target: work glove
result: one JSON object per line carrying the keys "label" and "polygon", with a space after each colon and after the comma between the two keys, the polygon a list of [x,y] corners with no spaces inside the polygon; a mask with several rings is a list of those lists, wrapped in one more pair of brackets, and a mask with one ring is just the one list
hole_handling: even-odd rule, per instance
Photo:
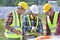
{"label": "work glove", "polygon": [[33,26],[32,25],[32,30],[35,31],[38,29],[39,28],[37,28]]}

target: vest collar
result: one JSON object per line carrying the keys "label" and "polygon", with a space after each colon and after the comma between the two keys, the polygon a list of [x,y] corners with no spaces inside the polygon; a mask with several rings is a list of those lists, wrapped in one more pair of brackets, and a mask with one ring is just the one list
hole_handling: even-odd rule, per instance
{"label": "vest collar", "polygon": [[38,17],[34,17],[31,15],[29,15],[30,19],[32,19],[32,20],[37,18]]}

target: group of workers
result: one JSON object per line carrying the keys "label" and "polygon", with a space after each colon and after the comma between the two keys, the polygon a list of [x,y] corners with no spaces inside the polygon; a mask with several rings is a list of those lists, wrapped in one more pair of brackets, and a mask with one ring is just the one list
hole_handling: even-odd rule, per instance
{"label": "group of workers", "polygon": [[[39,12],[38,7],[37,5],[33,5],[30,7],[30,11],[28,16],[27,14],[25,18],[23,15],[23,14],[28,8],[28,4],[25,2],[20,2],[18,5],[18,6],[17,10],[14,10],[10,13],[8,15],[6,19],[4,24],[5,28],[5,33],[4,34],[7,39],[8,40],[28,40],[25,38],[30,37],[36,37],[42,35],[44,35],[43,31],[43,27],[40,17],[38,15]],[[51,35],[51,33],[54,33],[56,35],[60,35],[60,13],[58,12],[54,12],[52,8],[52,5],[48,3],[46,3],[43,7],[43,12],[46,13],[47,17],[46,15],[46,35]]]}

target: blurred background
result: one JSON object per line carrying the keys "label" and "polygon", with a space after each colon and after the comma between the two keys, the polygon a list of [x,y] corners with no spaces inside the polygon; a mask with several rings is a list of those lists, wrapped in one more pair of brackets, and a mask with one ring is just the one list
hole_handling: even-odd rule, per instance
{"label": "blurred background", "polygon": [[[46,23],[45,21],[46,19],[46,15],[42,12],[42,8],[45,3],[49,3],[53,5],[53,10],[56,11],[60,11],[60,0],[0,0],[0,40],[6,40],[4,36],[4,22],[6,18],[7,14],[13,10],[16,10],[17,8],[17,4],[22,1],[24,1],[28,3],[29,7],[34,4],[38,5],[39,11],[39,15],[38,15],[41,19],[44,27]],[[29,9],[26,11],[28,15],[29,12]]]}

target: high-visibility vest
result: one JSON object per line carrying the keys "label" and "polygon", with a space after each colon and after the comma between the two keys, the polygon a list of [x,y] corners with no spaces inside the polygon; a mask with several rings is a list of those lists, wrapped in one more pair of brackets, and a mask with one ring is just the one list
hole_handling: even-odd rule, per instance
{"label": "high-visibility vest", "polygon": [[[37,36],[36,33],[35,33],[31,30],[29,31],[31,32],[25,35],[32,35],[33,34]],[[28,18],[28,22],[30,27],[32,27],[31,22],[29,16]],[[36,17],[36,29],[38,26],[38,17]],[[35,32],[36,32],[36,31],[35,30]]]}
{"label": "high-visibility vest", "polygon": [[50,28],[52,34],[53,32],[53,35],[56,31],[57,22],[58,16],[58,12],[55,12],[53,22],[53,23],[52,25],[49,17],[50,16],[47,16],[47,20],[49,28]]}
{"label": "high-visibility vest", "polygon": [[[13,21],[12,24],[10,26],[16,30],[20,30],[22,32],[22,15],[20,15],[20,21],[19,22],[18,13],[16,11],[12,11],[13,14]],[[10,32],[9,30],[5,29],[5,35],[7,38],[22,38],[22,35],[17,35],[17,34],[15,34],[14,32]],[[20,22],[20,23],[19,23]],[[21,24],[20,23],[21,23]],[[21,26],[20,26],[21,25]]]}

